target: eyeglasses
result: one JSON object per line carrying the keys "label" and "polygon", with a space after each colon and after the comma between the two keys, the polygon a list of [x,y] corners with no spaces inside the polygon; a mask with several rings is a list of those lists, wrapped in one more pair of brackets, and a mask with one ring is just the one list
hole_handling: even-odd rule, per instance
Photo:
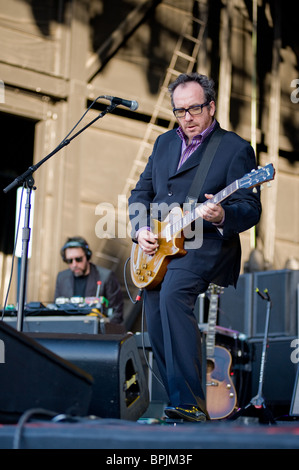
{"label": "eyeglasses", "polygon": [[75,261],[78,262],[76,263],[82,262],[83,258],[83,256],[79,257],[77,257],[73,258],[65,259],[65,262],[68,264],[72,264],[74,260]]}
{"label": "eyeglasses", "polygon": [[200,105],[193,105],[186,109],[184,108],[173,108],[173,112],[176,118],[184,118],[187,112],[192,116],[194,116],[198,115],[202,113],[203,107],[209,105],[210,101],[208,101]]}

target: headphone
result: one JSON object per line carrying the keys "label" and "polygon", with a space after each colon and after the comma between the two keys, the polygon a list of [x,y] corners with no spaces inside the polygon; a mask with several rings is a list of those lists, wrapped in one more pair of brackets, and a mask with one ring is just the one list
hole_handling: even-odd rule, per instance
{"label": "headphone", "polygon": [[66,242],[61,249],[60,252],[62,258],[64,262],[65,260],[65,250],[68,248],[75,248],[79,247],[83,249],[86,255],[88,261],[91,257],[92,256],[92,252],[90,249],[86,240],[81,237],[71,237],[73,238],[68,238]]}

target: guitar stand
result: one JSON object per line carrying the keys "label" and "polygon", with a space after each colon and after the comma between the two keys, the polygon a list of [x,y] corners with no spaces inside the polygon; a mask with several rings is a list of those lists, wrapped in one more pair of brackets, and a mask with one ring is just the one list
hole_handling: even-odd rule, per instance
{"label": "guitar stand", "polygon": [[248,404],[243,408],[239,409],[230,419],[235,420],[242,415],[244,415],[246,411],[251,410],[257,411],[259,415],[259,422],[265,424],[276,424],[273,416],[271,410],[267,407],[262,393],[264,378],[264,372],[265,366],[267,345],[270,315],[272,304],[269,294],[266,288],[265,292],[264,290],[265,295],[260,292],[257,287],[256,291],[260,296],[263,300],[267,300],[267,311],[266,316],[265,329],[263,341],[263,347],[262,351],[260,368],[259,383],[258,392],[256,396],[252,398]]}

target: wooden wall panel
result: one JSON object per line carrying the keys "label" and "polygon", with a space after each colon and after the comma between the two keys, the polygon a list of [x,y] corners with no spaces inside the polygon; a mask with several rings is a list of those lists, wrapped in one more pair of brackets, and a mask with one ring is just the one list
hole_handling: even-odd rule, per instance
{"label": "wooden wall panel", "polygon": [[0,41],[1,45],[0,54],[0,60],[11,65],[52,75],[63,76],[67,70],[65,66],[67,54],[65,48],[67,44],[64,27],[58,22],[59,6],[63,4],[62,0],[54,3],[50,2],[42,8],[33,10],[32,4],[15,0],[6,1],[1,0],[0,5]]}
{"label": "wooden wall panel", "polygon": [[13,65],[49,73],[58,74],[60,71],[57,66],[56,57],[59,45],[48,40],[44,40],[39,37],[33,37],[22,32],[9,30],[0,26],[1,56],[1,60],[9,63]]}
{"label": "wooden wall panel", "polygon": [[283,240],[286,242],[299,243],[299,182],[298,177],[281,173],[280,174],[278,184],[278,197],[276,209],[276,235],[278,240]]}
{"label": "wooden wall panel", "polygon": [[[138,150],[140,142],[137,138],[127,136],[122,133],[117,134],[117,129],[113,132],[108,132],[99,129],[88,132],[83,138],[83,143],[84,149],[82,153],[82,160],[84,163],[82,167],[81,182],[81,198],[86,201],[91,201],[106,202],[116,204],[118,195],[122,192],[129,169]],[[122,125],[123,118],[118,118],[119,127],[123,126]]]}

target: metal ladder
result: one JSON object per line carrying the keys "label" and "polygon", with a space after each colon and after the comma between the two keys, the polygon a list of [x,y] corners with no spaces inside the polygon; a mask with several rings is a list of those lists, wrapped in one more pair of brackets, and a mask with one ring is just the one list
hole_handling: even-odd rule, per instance
{"label": "metal ladder", "polygon": [[[199,19],[192,14],[188,14],[183,25],[181,33],[177,41],[172,58],[169,65],[156,103],[149,123],[148,123],[144,137],[141,143],[136,157],[131,168],[130,174],[126,180],[122,193],[122,197],[118,205],[118,220],[126,221],[127,213],[127,201],[131,190],[136,184],[146,164],[153,147],[155,141],[158,136],[166,131],[171,129],[175,126],[176,120],[173,114],[169,97],[168,86],[173,81],[182,73],[189,73],[194,70],[194,66],[198,58],[199,49],[202,43],[205,30],[206,22]],[[116,268],[127,249],[127,241],[120,239],[116,247],[114,244],[114,256],[109,256],[106,252],[104,245],[98,255],[112,264],[112,269]],[[168,127],[164,127],[158,124],[162,119],[168,123]],[[197,0],[198,5],[202,0]]]}
{"label": "metal ladder", "polygon": [[[168,130],[172,129],[176,122],[172,110],[169,96],[168,87],[181,73],[189,73],[193,71],[205,30],[205,22],[190,15],[187,18],[183,26],[181,35],[179,37],[162,86],[149,123],[148,124],[143,140],[140,145],[136,158],[133,163],[130,173],[126,181],[122,194],[128,196],[131,189],[135,186],[151,152],[155,141],[158,136]],[[158,124],[161,118],[169,122],[167,129]]]}

